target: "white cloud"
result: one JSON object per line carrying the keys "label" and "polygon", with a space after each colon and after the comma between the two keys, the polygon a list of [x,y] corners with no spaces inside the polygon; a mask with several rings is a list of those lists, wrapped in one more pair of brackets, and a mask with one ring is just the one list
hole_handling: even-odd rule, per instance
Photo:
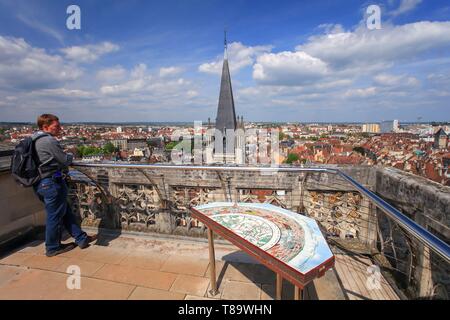
{"label": "white cloud", "polygon": [[139,91],[144,88],[145,83],[146,83],[144,79],[134,79],[136,80],[131,80],[121,84],[114,85],[110,85],[102,86],[100,90],[102,94],[119,94],[135,92]]}
{"label": "white cloud", "polygon": [[333,34],[345,32],[343,26],[340,24],[322,24],[318,26],[318,28],[324,30],[325,34]]}
{"label": "white cloud", "polygon": [[188,90],[190,91],[186,91],[188,92],[186,93],[189,98],[197,97],[199,94],[196,90]]}
{"label": "white cloud", "polygon": [[395,86],[397,87],[402,86],[411,87],[418,86],[420,83],[418,79],[414,77],[410,77],[403,75],[393,75],[385,73],[375,75],[374,79],[375,83],[382,86]]}
{"label": "white cloud", "polygon": [[148,65],[141,63],[136,66],[135,66],[131,72],[131,78],[138,79],[142,79],[146,77],[150,77],[150,75],[147,75],[147,66]]}
{"label": "white cloud", "polygon": [[61,49],[61,50],[65,55],[67,59],[73,60],[78,62],[87,63],[92,62],[96,60],[101,56],[108,53],[114,52],[119,50],[119,46],[110,42],[102,42],[102,43],[94,45],[78,46],[74,46]]}
{"label": "white cloud", "polygon": [[63,82],[74,80],[78,78],[82,75],[82,70],[70,63],[67,63],[61,56],[55,55],[50,55],[43,49],[33,47],[27,43],[24,39],[20,38],[6,37],[0,36],[0,86],[10,87],[16,89],[29,89],[59,87]]}
{"label": "white cloud", "polygon": [[352,65],[371,65],[379,63],[387,63],[415,58],[422,53],[428,50],[450,46],[450,22],[432,22],[424,21],[397,26],[386,26],[381,30],[369,30],[365,27],[361,27],[352,32],[344,32],[313,37],[304,45],[297,46],[296,50],[305,52],[314,57],[321,59],[337,69],[341,69],[346,68]]}
{"label": "white cloud", "polygon": [[100,81],[105,82],[114,82],[118,81],[123,80],[126,75],[126,70],[121,66],[114,66],[114,67],[102,69],[103,70],[98,71],[96,76]]}
{"label": "white cloud", "polygon": [[16,17],[25,24],[34,29],[36,29],[56,39],[61,43],[63,43],[63,37],[61,33],[55,29],[52,28],[44,24],[39,20],[34,19],[29,17],[26,17],[22,14],[20,14]]}
{"label": "white cloud", "polygon": [[[100,93],[106,96],[119,96],[141,100],[152,99],[159,97],[163,99],[180,97],[195,98],[199,93],[192,87],[191,82],[182,78],[165,77],[157,77],[149,72],[146,65],[141,63],[132,68],[133,69],[126,73],[128,74],[121,82],[112,85],[108,84],[101,85]],[[174,67],[174,70],[181,70],[177,67]]]}
{"label": "white cloud", "polygon": [[367,87],[369,88],[365,88],[351,89],[346,91],[344,95],[344,96],[348,98],[351,97],[360,97],[365,98],[367,97],[376,95],[378,91],[376,87]]}
{"label": "white cloud", "polygon": [[175,67],[171,66],[173,67],[164,67],[160,68],[160,69],[159,73],[160,77],[169,77],[174,76],[182,72],[183,70],[183,69],[179,67]]}
{"label": "white cloud", "polygon": [[[268,45],[260,46],[246,46],[239,42],[232,42],[228,47],[228,53],[229,67],[231,72],[235,72],[245,67],[253,64],[258,56],[267,52],[271,52],[272,46],[266,46]],[[216,74],[221,74],[223,61],[223,56],[220,56],[213,62],[203,64],[199,66],[199,71],[202,72]]]}
{"label": "white cloud", "polygon": [[429,51],[450,47],[450,22],[419,22],[398,26],[387,26],[382,30],[373,31],[360,27],[353,31],[343,32],[342,27],[338,25],[321,25],[319,29],[324,29],[328,33],[309,38],[305,44],[296,47],[296,51],[288,51],[277,53],[265,53],[259,56],[256,63],[253,67],[253,77],[259,84],[287,86],[306,86],[311,84],[332,83],[338,81],[353,82],[357,79],[368,75],[381,74],[374,80],[379,82],[396,81],[403,81],[403,85],[416,86],[420,83],[417,79],[410,77],[393,78],[382,74],[395,65],[408,61],[415,61],[423,54]]}
{"label": "white cloud", "polygon": [[311,56],[304,52],[281,52],[276,54],[272,53],[268,53],[260,56],[253,68],[253,78],[257,81],[264,84],[288,85],[298,85],[307,84],[326,76],[327,72],[327,65],[321,60]]}
{"label": "white cloud", "polygon": [[30,95],[39,96],[54,97],[75,98],[92,98],[96,96],[93,92],[89,91],[74,89],[60,88],[56,88],[54,89],[44,89],[30,92]]}
{"label": "white cloud", "polygon": [[145,86],[147,85],[151,78],[151,75],[147,74],[147,66],[141,63],[137,65],[131,70],[129,78],[125,81],[121,83],[113,85],[105,85],[100,88],[100,92],[103,94],[111,95],[118,95],[128,93],[138,92],[144,89]]}
{"label": "white cloud", "polygon": [[397,9],[390,12],[388,13],[393,16],[397,16],[411,11],[415,9],[422,1],[423,0],[401,0],[400,3],[399,7]]}

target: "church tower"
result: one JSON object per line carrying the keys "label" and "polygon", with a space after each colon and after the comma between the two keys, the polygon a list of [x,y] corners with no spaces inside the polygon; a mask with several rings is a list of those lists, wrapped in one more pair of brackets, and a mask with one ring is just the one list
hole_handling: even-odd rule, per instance
{"label": "church tower", "polygon": [[236,148],[238,148],[241,143],[242,139],[236,137],[236,129],[240,128],[236,119],[235,107],[228,61],[227,42],[226,32],[225,30],[224,45],[224,57],[222,70],[220,90],[217,114],[215,125],[216,132],[214,146],[214,158],[216,162],[231,163],[236,163]]}

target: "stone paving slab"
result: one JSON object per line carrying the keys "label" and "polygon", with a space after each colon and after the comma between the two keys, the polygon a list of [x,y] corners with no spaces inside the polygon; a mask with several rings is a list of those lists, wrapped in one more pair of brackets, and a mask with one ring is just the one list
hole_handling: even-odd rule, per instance
{"label": "stone paving slab", "polygon": [[186,295],[185,299],[183,300],[216,300],[218,299],[214,299],[205,297],[194,296],[190,295]]}
{"label": "stone paving slab", "polygon": [[23,262],[28,259],[33,255],[30,254],[18,252],[16,252],[12,254],[1,259],[0,260],[0,264],[9,265],[14,265],[18,266],[22,265]]}
{"label": "stone paving slab", "polygon": [[92,246],[83,250],[87,250],[87,254],[80,259],[97,262],[107,264],[120,264],[129,253],[127,251],[115,248],[111,248],[100,246]]}
{"label": "stone paving slab", "polygon": [[177,276],[177,274],[137,268],[129,266],[113,265],[106,264],[92,276],[96,278],[117,282],[132,284],[138,286],[164,290],[169,290]]}
{"label": "stone paving slab", "polygon": [[69,260],[69,258],[61,257],[60,256],[48,257],[40,255],[33,255],[28,258],[29,259],[24,260],[22,264],[20,265],[35,269],[42,269],[46,270],[55,271]]}
{"label": "stone paving slab", "polygon": [[184,257],[186,256],[170,255],[163,265],[160,270],[165,272],[180,273],[188,275],[200,276],[204,276],[209,264],[209,260],[205,259],[199,259],[195,258],[195,259]]}
{"label": "stone paving slab", "polygon": [[129,298],[129,300],[184,300],[186,295],[181,293],[174,292],[163,290],[153,289],[149,288],[137,287],[136,288],[132,293]]}
{"label": "stone paving slab", "polygon": [[[0,290],[0,300],[10,300],[14,299],[27,300],[57,300],[80,299],[127,299],[133,290],[134,286],[84,277],[81,278],[81,286],[80,290],[75,289],[70,291],[67,287],[67,274],[43,270],[29,269],[22,271],[19,275],[2,284]],[[15,270],[19,267],[0,266],[0,274],[5,274],[4,269],[11,269]]]}
{"label": "stone paving slab", "polygon": [[15,267],[0,265],[0,288],[1,288],[6,285],[11,281],[18,279],[18,278],[22,273],[27,271],[29,269],[22,267]]}
{"label": "stone paving slab", "polygon": [[209,285],[210,280],[207,278],[181,274],[177,276],[177,277],[170,290],[170,291],[188,294],[191,295],[203,297],[204,296]]}
{"label": "stone paving slab", "polygon": [[230,280],[225,280],[222,286],[222,290],[221,299],[230,300],[260,300],[261,294],[261,285],[256,283],[252,283],[242,282]]}
{"label": "stone paving slab", "polygon": [[120,262],[120,265],[129,266],[137,266],[142,269],[159,270],[161,269],[163,265],[168,259],[169,255],[162,254],[141,250],[139,251],[133,251]]}
{"label": "stone paving slab", "polygon": [[[254,260],[234,246],[221,244],[216,247],[216,270],[219,295],[210,296],[210,278],[207,242],[171,239],[144,239],[132,236],[122,236],[97,242],[104,245],[93,245],[83,250],[76,248],[71,251],[52,258],[45,257],[45,247],[42,241],[35,241],[19,248],[0,259],[0,299],[177,299],[222,299],[245,300],[273,299],[275,288],[275,273]],[[339,281],[327,272],[325,277],[315,280],[312,290],[305,291],[305,297],[316,299],[330,299],[343,297],[339,293]],[[68,266],[79,266],[81,273],[81,290],[69,290],[66,285],[69,274]],[[284,299],[293,299],[293,286],[285,281],[283,295]]]}
{"label": "stone paving slab", "polygon": [[91,261],[87,261],[79,259],[73,258],[67,258],[67,260],[60,265],[55,271],[72,274],[73,270],[72,272],[68,267],[75,266],[80,268],[80,272],[82,276],[90,277],[94,275],[100,268],[104,266],[104,264],[102,263]]}

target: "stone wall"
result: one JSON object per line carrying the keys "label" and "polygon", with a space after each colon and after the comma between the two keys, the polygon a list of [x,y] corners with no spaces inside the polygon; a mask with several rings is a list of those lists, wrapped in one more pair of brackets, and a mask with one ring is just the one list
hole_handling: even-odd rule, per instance
{"label": "stone wall", "polygon": [[[297,212],[316,217],[320,214],[326,232],[331,236],[359,238],[367,242],[376,240],[368,238],[365,225],[370,217],[367,201],[344,181],[332,174],[298,173],[279,172],[275,174],[263,174],[258,172],[248,171],[166,169],[164,168],[139,170],[135,169],[115,168],[111,169],[83,168],[83,172],[98,184],[75,183],[71,191],[75,211],[79,213],[85,225],[100,226],[144,232],[159,232],[198,236],[205,236],[203,225],[190,217],[189,209],[194,206],[211,202],[224,201],[251,202],[270,203]],[[367,170],[359,170],[359,175],[367,184],[370,179]],[[326,192],[326,201],[319,199]],[[336,203],[331,203],[333,199],[338,199]]]}
{"label": "stone wall", "polygon": [[[376,189],[374,191],[410,218],[447,243],[450,244],[450,188],[431,181],[396,169],[386,168],[376,168]],[[410,296],[416,298],[433,296],[437,298],[450,299],[450,265],[436,254],[432,252],[414,238],[408,236],[406,232],[379,213],[380,236],[386,244],[384,254],[389,257],[393,265],[406,281],[403,286]]]}
{"label": "stone wall", "polygon": [[13,239],[19,235],[45,224],[45,215],[43,205],[34,194],[32,188],[23,188],[15,182],[9,172],[10,171],[4,171],[0,173],[0,244]]}

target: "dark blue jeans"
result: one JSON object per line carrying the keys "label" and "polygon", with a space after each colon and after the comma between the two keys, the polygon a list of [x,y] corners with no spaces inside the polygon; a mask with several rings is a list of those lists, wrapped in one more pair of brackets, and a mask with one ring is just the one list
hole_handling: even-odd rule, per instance
{"label": "dark blue jeans", "polygon": [[88,234],[84,233],[78,224],[77,225],[76,219],[67,201],[68,188],[64,179],[60,178],[43,178],[38,184],[34,186],[34,190],[42,202],[44,202],[47,216],[46,217],[46,228],[45,243],[47,253],[51,253],[59,249],[61,245],[62,230],[63,226],[75,240],[75,244],[79,244],[86,240]]}

